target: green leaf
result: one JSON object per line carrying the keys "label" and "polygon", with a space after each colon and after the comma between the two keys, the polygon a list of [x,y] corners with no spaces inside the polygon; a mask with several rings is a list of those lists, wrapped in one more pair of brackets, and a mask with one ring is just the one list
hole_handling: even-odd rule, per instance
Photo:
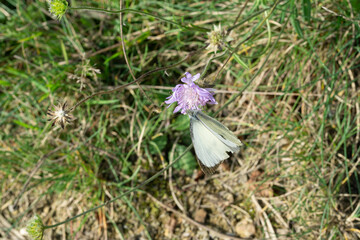
{"label": "green leaf", "polygon": [[303,0],[302,5],[303,15],[304,19],[308,22],[310,22],[311,16],[311,4],[310,0]]}
{"label": "green leaf", "polygon": [[148,39],[148,38],[151,34],[151,32],[149,31],[147,31],[143,33],[136,39],[136,41],[138,44],[143,42],[144,41]]}
{"label": "green leaf", "polygon": [[116,103],[120,101],[119,99],[113,99],[109,100],[91,100],[87,102],[87,104],[92,105],[101,105],[112,104]]}
{"label": "green leaf", "polygon": [[38,130],[39,129],[35,126],[30,125],[26,123],[22,122],[18,120],[13,120],[14,123],[20,126],[30,129]]}
{"label": "green leaf", "polygon": [[235,53],[234,52],[234,56],[233,54],[235,60],[244,68],[247,70],[249,70],[249,68],[246,63],[241,60],[239,56]]}
{"label": "green leaf", "polygon": [[174,130],[179,131],[183,131],[189,128],[189,122],[190,120],[188,116],[182,114],[178,116],[175,121],[172,125],[174,129]]}
{"label": "green leaf", "polygon": [[161,135],[152,140],[152,144],[149,145],[149,150],[151,154],[156,154],[160,151],[161,152],[165,147],[167,143],[167,136],[165,135]]}
{"label": "green leaf", "polygon": [[212,30],[210,29],[204,28],[193,24],[189,24],[191,25],[191,29],[189,26],[188,29],[189,30],[204,32],[209,32]]}
{"label": "green leaf", "polygon": [[360,1],[358,0],[350,0],[350,2],[355,12],[358,13],[360,12]]}
{"label": "green leaf", "polygon": [[42,32],[35,32],[37,33],[33,33],[31,36],[18,40],[18,42],[22,43],[20,42],[25,42],[38,37],[42,35]]}
{"label": "green leaf", "polygon": [[30,81],[40,90],[46,94],[49,93],[49,89],[47,88],[38,81],[34,79],[31,78]]}
{"label": "green leaf", "polygon": [[303,38],[303,34],[302,30],[300,26],[300,24],[297,18],[298,16],[297,10],[295,6],[293,12],[290,17],[290,21],[294,28],[297,34],[302,38]]}
{"label": "green leaf", "polygon": [[123,54],[121,50],[120,52],[118,52],[109,57],[105,59],[104,63],[105,65],[109,64],[110,61]]}
{"label": "green leaf", "polygon": [[[185,170],[186,174],[191,175],[193,172],[197,167],[197,163],[196,159],[191,152],[187,152],[185,155],[174,164],[174,168],[180,170]],[[188,148],[182,145],[177,145],[175,149],[174,156],[174,160],[179,156]],[[169,156],[171,153],[172,152],[169,152]]]}
{"label": "green leaf", "polygon": [[3,80],[0,80],[0,85],[5,86],[11,86],[11,83],[7,81]]}

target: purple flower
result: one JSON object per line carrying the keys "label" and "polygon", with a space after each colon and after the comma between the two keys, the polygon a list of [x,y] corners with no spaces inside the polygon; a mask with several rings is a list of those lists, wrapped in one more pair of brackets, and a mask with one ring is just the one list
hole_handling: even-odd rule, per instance
{"label": "purple flower", "polygon": [[176,101],[179,105],[175,108],[174,113],[178,112],[180,109],[182,114],[186,114],[188,110],[200,110],[202,106],[206,105],[206,103],[213,104],[217,104],[217,103],[213,96],[213,89],[205,89],[200,87],[194,83],[200,77],[199,73],[193,76],[190,73],[186,72],[185,77],[180,80],[186,84],[179,84],[175,86],[172,90],[173,94],[166,99],[168,99],[165,103],[170,105]]}

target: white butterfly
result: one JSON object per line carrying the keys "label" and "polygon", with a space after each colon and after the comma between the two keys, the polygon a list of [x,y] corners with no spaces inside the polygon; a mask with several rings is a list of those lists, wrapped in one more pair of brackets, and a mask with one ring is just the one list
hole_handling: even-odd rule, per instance
{"label": "white butterfly", "polygon": [[230,157],[228,153],[237,153],[242,145],[241,141],[226,127],[216,120],[210,117],[198,110],[194,111],[189,111],[188,113],[190,117],[190,128],[191,136],[195,151],[202,169],[206,174],[212,174],[221,163],[226,159]]}

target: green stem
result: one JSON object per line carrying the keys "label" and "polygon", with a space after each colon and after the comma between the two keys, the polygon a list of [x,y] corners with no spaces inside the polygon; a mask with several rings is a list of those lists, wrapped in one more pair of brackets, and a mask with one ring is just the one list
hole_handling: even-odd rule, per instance
{"label": "green stem", "polygon": [[200,28],[198,30],[202,29],[202,31],[207,30],[207,29],[196,26],[197,27],[195,28],[191,27],[184,26],[183,24],[179,23],[169,20],[165,19],[165,18],[154,15],[154,14],[132,9],[127,8],[119,10],[109,10],[100,8],[90,7],[69,7],[69,10],[89,10],[93,11],[104,12],[112,14],[127,13],[135,13],[137,14],[150,16],[155,18],[156,19],[172,24],[188,30],[196,30],[196,28],[198,28]]}
{"label": "green stem", "polygon": [[260,73],[267,62],[270,56],[278,42],[282,33],[283,33],[284,29],[290,18],[289,16],[288,18],[284,24],[278,37],[270,50],[269,54],[267,55],[265,60],[258,70],[257,71],[253,76],[249,82],[245,85],[239,93],[235,95],[230,99],[221,107],[214,113],[214,117],[215,116],[232,102],[238,97],[242,95],[242,94],[250,85],[255,79],[259,73]]}
{"label": "green stem", "polygon": [[[261,22],[255,29],[250,36],[249,36],[243,40],[238,43],[234,49],[235,50],[231,52],[229,56],[226,60],[222,67],[219,69],[215,77],[215,81],[216,80],[221,71],[225,68],[226,65],[229,61],[234,53],[236,53],[241,45],[243,43],[249,40],[255,35],[256,31],[262,27],[267,19],[271,16],[277,5],[279,4],[280,0],[277,0],[274,4],[272,8],[271,9],[270,14],[264,19]],[[268,9],[264,10],[265,11]]]}
{"label": "green stem", "polygon": [[234,25],[228,29],[226,30],[229,32],[234,29],[240,26],[251,19],[258,15],[259,15],[265,11],[269,10],[271,8],[266,8],[261,10],[257,12],[256,12],[249,16],[245,18],[240,22]]}
{"label": "green stem", "polygon": [[[271,42],[272,35],[271,30],[271,29],[268,18],[267,20],[266,18],[266,23],[268,32],[268,40],[266,45],[264,49],[260,52],[250,56],[241,56],[244,58],[251,59],[255,58],[259,58],[261,56],[269,49]],[[234,49],[230,46],[227,43],[226,46],[227,47],[229,51],[234,52]],[[268,16],[266,10],[265,13],[264,13],[267,19]],[[236,54],[235,52],[234,54]]]}
{"label": "green stem", "polygon": [[[137,80],[131,66],[127,56],[125,45],[123,33],[123,18],[122,13],[119,14],[119,18],[120,24],[119,22],[120,32],[121,44],[123,52],[124,59],[128,67],[130,74],[135,82]],[[157,107],[158,108],[160,107],[156,104],[154,102],[147,94],[143,89],[137,81],[136,83],[141,93],[150,101],[152,105]],[[120,10],[122,10],[122,0],[120,0]]]}
{"label": "green stem", "polygon": [[169,69],[177,66],[181,64],[190,58],[198,52],[203,50],[205,48],[202,48],[193,52],[189,53],[189,55],[182,60],[172,65],[155,69],[148,72],[140,76],[140,77],[133,81],[110,90],[100,91],[93,94],[81,100],[70,109],[69,111],[72,112],[80,105],[90,99],[96,96],[100,95],[109,94],[120,90],[135,83],[139,83],[145,80],[144,78],[155,72],[156,72]]}
{"label": "green stem", "polygon": [[204,68],[203,72],[201,74],[200,79],[202,79],[205,75],[209,68],[212,61],[216,59],[218,59],[224,56],[227,52],[228,51],[223,51],[225,52],[217,56],[213,56],[213,57],[209,59],[205,67]]}
{"label": "green stem", "polygon": [[188,146],[184,152],[171,163],[166,167],[161,170],[154,175],[137,186],[110,200],[102,204],[83,212],[82,213],[75,216],[67,219],[59,223],[52,225],[44,226],[45,229],[53,228],[63,224],[65,224],[75,219],[94,211],[107,205],[137,190],[151,182],[159,176],[164,172],[168,170],[171,167],[180,159],[191,149],[193,145],[192,144]]}

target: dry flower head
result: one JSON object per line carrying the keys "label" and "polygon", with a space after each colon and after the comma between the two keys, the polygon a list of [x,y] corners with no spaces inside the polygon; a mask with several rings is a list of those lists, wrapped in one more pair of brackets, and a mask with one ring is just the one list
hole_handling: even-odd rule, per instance
{"label": "dry flower head", "polygon": [[224,44],[224,42],[228,42],[233,40],[234,39],[230,36],[226,36],[226,31],[221,29],[221,24],[217,25],[219,26],[214,25],[214,29],[210,32],[206,33],[208,34],[208,40],[205,42],[209,44],[206,49],[207,49],[214,52],[215,53],[220,49],[221,51],[221,49]]}
{"label": "dry flower head", "polygon": [[69,109],[66,101],[65,100],[62,104],[58,104],[58,106],[54,106],[53,104],[53,110],[49,108],[47,112],[48,121],[53,121],[52,126],[56,125],[60,125],[63,130],[67,124],[71,123],[74,119],[73,115],[70,114],[71,110],[72,109]]}

